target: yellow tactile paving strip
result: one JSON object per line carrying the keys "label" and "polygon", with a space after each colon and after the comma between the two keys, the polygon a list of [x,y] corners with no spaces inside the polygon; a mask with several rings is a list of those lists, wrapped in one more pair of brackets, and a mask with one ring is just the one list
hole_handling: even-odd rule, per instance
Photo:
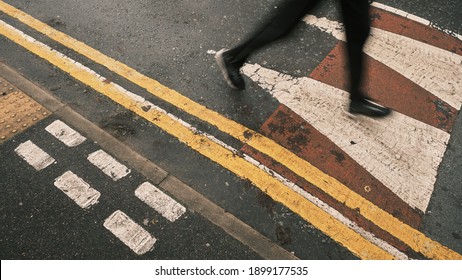
{"label": "yellow tactile paving strip", "polygon": [[38,103],[33,100],[23,92],[0,76],[0,145],[17,134],[25,130],[29,127],[50,115],[50,112]]}

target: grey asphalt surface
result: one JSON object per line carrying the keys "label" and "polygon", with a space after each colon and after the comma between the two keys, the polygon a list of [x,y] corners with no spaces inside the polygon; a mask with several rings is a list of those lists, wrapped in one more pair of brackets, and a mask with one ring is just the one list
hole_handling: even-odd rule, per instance
{"label": "grey asphalt surface", "polygon": [[[85,159],[87,155],[102,148],[97,144],[89,141],[72,150],[45,131],[45,127],[57,119],[52,117],[30,129],[2,146],[0,156],[3,160],[0,166],[2,173],[2,230],[0,259],[7,259],[123,259],[261,259],[260,256],[206,220],[199,214],[189,211],[175,223],[169,222],[155,211],[132,195],[137,187],[147,180],[135,170],[126,179],[115,182],[110,178],[96,169]],[[118,209],[122,211],[141,224],[159,240],[156,244],[156,249],[141,256],[137,256],[127,247],[120,245],[110,232],[102,228],[102,222]],[[95,208],[84,210],[63,197],[62,192],[56,188],[51,188],[53,181],[69,169],[101,192],[101,199]],[[40,173],[36,172],[13,152],[19,144],[31,139],[39,146],[46,147],[57,163]]]}
{"label": "grey asphalt surface", "polygon": [[[278,102],[263,90],[249,82],[245,92],[237,92],[229,89],[223,81],[213,58],[207,51],[231,46],[244,37],[277,6],[277,0],[247,1],[240,0],[224,1],[157,1],[139,0],[135,1],[105,0],[100,1],[42,0],[30,1],[8,0],[5,1],[98,50],[221,114],[258,131],[261,125],[278,106]],[[352,254],[281,205],[277,204],[243,180],[185,147],[177,140],[121,108],[5,38],[0,37],[0,60],[50,92],[86,118],[218,205],[252,227],[275,243],[302,259],[356,259]],[[128,253],[103,251],[99,240],[112,240],[92,226],[92,221],[110,210],[102,207],[101,212],[90,214],[69,208],[65,217],[59,213],[41,213],[43,219],[34,222],[54,225],[50,238],[32,248],[28,245],[8,245],[8,253],[2,249],[1,258],[131,258]],[[440,169],[433,196],[421,230],[430,237],[462,254],[462,223],[460,217],[462,205],[462,117],[459,116],[445,157]],[[318,65],[335,45],[336,40],[309,26],[298,26],[290,36],[256,53],[250,61],[296,76],[305,76]],[[178,246],[173,251],[159,250],[145,258],[259,258],[256,254],[196,214],[190,212],[190,224],[186,223],[176,240],[186,243]],[[148,93],[85,58],[78,55],[5,15],[0,13],[0,19],[19,28],[48,45],[81,62],[109,79],[142,96],[177,116],[229,143],[236,141],[208,125],[153,97]],[[380,2],[406,11],[429,20],[439,27],[462,34],[462,4],[461,0],[437,1],[413,0],[409,1],[385,0]],[[18,190],[8,189],[8,195],[17,199],[27,199],[31,208],[17,212],[17,217],[8,215],[2,222],[10,225],[45,206],[39,203],[44,193],[33,193],[25,187]],[[43,185],[38,178],[15,176],[16,164],[2,160],[2,169],[6,174],[2,182],[8,185],[29,185],[33,182]],[[95,249],[88,251],[83,250],[80,243],[68,244],[69,239],[59,238],[63,231],[75,226],[77,220],[83,223],[69,234],[78,234],[81,240],[88,238]],[[338,19],[336,1],[323,1],[313,13],[333,19]],[[11,237],[30,228],[30,221],[19,222],[20,227],[4,227],[1,232]],[[2,197],[3,211],[13,211],[17,201]],[[9,158],[14,141],[2,146],[2,159]],[[51,199],[48,211],[70,207]],[[214,252],[203,244],[222,244],[223,251]],[[194,231],[201,239],[193,241],[185,236]],[[141,211],[135,203],[125,202],[128,208]],[[57,239],[57,247],[69,248],[63,252],[56,250],[53,239]],[[24,240],[32,241],[37,237],[24,233]],[[191,242],[194,249],[183,255],[188,250],[183,246]],[[16,142],[32,135],[19,135]],[[176,229],[172,229],[163,234],[170,236]],[[39,234],[45,238],[50,235],[44,231]],[[33,251],[28,255],[20,255],[29,249]],[[77,233],[81,227],[87,228],[81,233]],[[131,180],[143,180],[137,176]],[[140,220],[144,213],[138,213]]]}

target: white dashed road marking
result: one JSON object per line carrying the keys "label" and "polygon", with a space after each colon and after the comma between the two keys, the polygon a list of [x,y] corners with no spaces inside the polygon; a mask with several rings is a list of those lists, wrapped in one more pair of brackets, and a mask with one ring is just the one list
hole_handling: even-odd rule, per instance
{"label": "white dashed road marking", "polygon": [[15,150],[16,153],[28,163],[32,166],[38,171],[43,170],[51,164],[55,162],[55,159],[53,158],[36,145],[31,141],[29,140],[18,146]]}
{"label": "white dashed road marking", "polygon": [[88,156],[88,160],[97,167],[104,173],[110,177],[115,181],[119,180],[129,174],[132,171],[124,165],[120,163],[115,159],[111,156],[102,150],[100,150],[93,153]]}
{"label": "white dashed road marking", "polygon": [[45,128],[47,129],[45,130],[47,131],[59,140],[69,147],[75,147],[79,145],[87,139],[81,135],[66,124],[59,120],[57,120]]}
{"label": "white dashed road marking", "polygon": [[126,214],[119,210],[116,210],[111,216],[106,219],[104,223],[104,227],[112,233],[137,254],[141,255],[153,249],[156,239],[152,236],[145,230],[126,215]]}
{"label": "white dashed road marking", "polygon": [[[139,255],[144,254],[152,250],[157,239],[121,211],[119,209],[104,221],[104,227],[110,231],[134,252]],[[62,175],[54,180],[54,185],[71,199],[79,206],[84,209],[88,209],[99,202],[101,196],[100,192],[93,188],[84,180],[71,171],[67,171]],[[173,222],[180,218],[186,211],[186,208],[167,195],[150,183],[146,182],[139,186],[135,193],[138,198],[157,211],[169,221]],[[101,149],[86,157],[90,162],[115,181],[119,180],[129,174],[132,171]],[[38,171],[43,169],[56,161],[50,156],[30,140],[18,146],[15,151],[18,155]],[[44,129],[70,148],[78,146],[87,139],[63,122],[58,119]]]}
{"label": "white dashed road marking", "polygon": [[138,198],[154,209],[158,212],[164,217],[171,222],[175,221],[179,218],[186,212],[186,208],[177,202],[150,183],[145,182],[136,189],[135,194]]}
{"label": "white dashed road marking", "polygon": [[82,179],[70,171],[68,171],[56,179],[54,185],[68,196],[73,200],[82,208],[86,209],[97,203],[101,193],[92,188]]}

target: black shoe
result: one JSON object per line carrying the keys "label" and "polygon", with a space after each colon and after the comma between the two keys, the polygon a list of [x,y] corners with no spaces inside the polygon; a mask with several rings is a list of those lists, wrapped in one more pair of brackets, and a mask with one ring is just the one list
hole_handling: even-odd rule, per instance
{"label": "black shoe", "polygon": [[360,99],[350,100],[349,112],[353,114],[361,114],[370,117],[384,117],[390,114],[391,110],[388,108],[377,104],[367,99],[364,98]]}
{"label": "black shoe", "polygon": [[232,61],[232,57],[226,53],[227,49],[223,49],[216,53],[215,57],[216,61],[219,66],[226,81],[231,88],[238,90],[243,90],[245,87],[245,83],[243,78],[240,72],[240,66],[236,66]]}

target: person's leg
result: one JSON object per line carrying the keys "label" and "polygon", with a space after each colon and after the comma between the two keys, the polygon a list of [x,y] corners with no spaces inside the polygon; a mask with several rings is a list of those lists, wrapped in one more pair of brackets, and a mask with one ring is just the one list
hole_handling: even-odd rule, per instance
{"label": "person's leg", "polygon": [[360,91],[364,65],[363,64],[363,48],[370,33],[369,4],[369,0],[341,0],[341,8],[346,31],[347,45],[347,53],[349,69],[349,81],[350,79],[349,89],[352,99],[363,97]]}
{"label": "person's leg", "polygon": [[364,66],[364,57],[363,48],[369,36],[371,27],[370,26],[369,10],[370,6],[368,0],[341,0],[341,8],[346,31],[347,45],[347,53],[349,69],[349,81],[350,103],[349,112],[357,114],[361,114],[372,117],[383,117],[391,113],[390,109],[374,103],[367,99],[361,90],[361,86],[363,78]]}
{"label": "person's leg", "polygon": [[282,2],[280,7],[278,7],[276,13],[251,36],[247,40],[227,52],[233,56],[236,62],[242,65],[254,51],[287,35],[316,4],[320,0],[287,0]]}
{"label": "person's leg", "polygon": [[237,46],[229,50],[223,49],[218,52],[215,57],[225,79],[230,87],[241,90],[245,88],[244,80],[240,72],[240,69],[250,55],[256,50],[288,34],[293,28],[309,11],[319,0],[287,0],[282,2],[276,13],[249,38]]}

